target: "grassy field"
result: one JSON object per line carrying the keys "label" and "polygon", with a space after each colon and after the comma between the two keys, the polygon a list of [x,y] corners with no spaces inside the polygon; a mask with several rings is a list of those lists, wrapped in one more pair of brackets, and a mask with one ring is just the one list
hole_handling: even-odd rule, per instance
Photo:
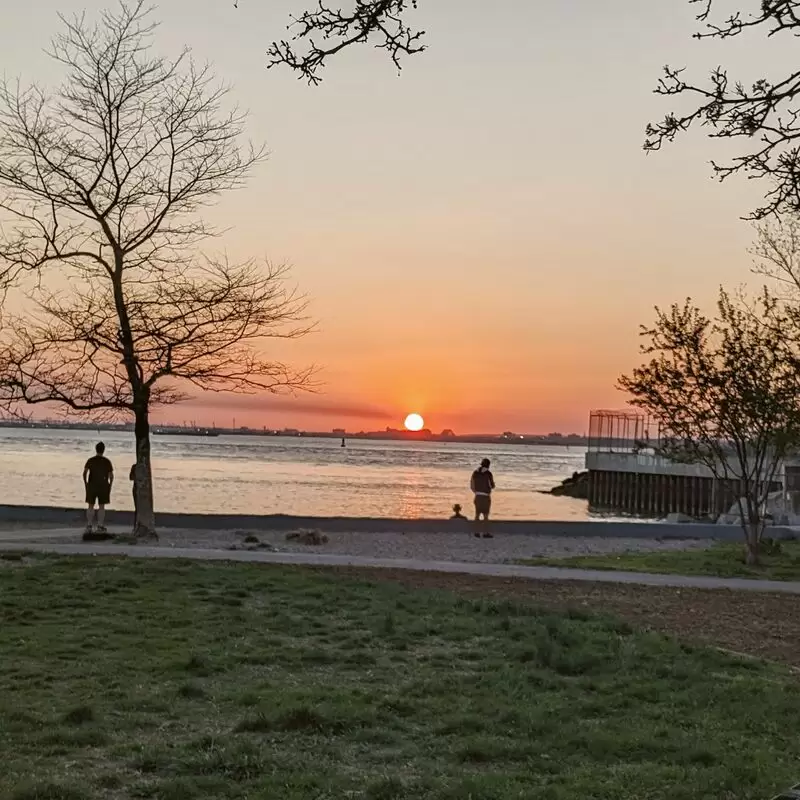
{"label": "grassy field", "polygon": [[610,798],[763,800],[797,780],[800,772],[793,721],[800,713],[800,684],[788,670],[679,644],[662,636],[579,613],[557,615],[520,602],[474,598],[297,569],[235,564],[39,558],[0,562],[0,758],[0,797],[4,800],[81,800],[85,798],[249,798],[312,800],[324,798],[474,800]]}
{"label": "grassy field", "polygon": [[700,549],[653,552],[636,552],[556,558],[543,558],[525,559],[519,563],[530,565],[672,574],[761,579],[788,581],[800,581],[800,541],[780,542],[781,553],[776,555],[763,554],[759,567],[747,566],[744,562],[743,545],[731,543],[718,543],[707,549]]}

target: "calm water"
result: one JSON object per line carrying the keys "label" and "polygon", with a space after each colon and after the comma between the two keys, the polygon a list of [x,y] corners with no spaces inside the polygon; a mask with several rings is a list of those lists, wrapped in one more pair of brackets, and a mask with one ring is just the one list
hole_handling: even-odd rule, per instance
{"label": "calm water", "polygon": [[[580,448],[472,445],[444,443],[350,441],[343,450],[339,440],[221,436],[214,438],[174,436],[153,436],[153,463],[157,508],[164,511],[208,513],[283,513],[292,515],[420,518],[448,516],[455,501],[470,509],[469,476],[482,457],[490,456],[498,487],[493,510],[498,519],[583,519],[588,515],[585,501],[536,494],[537,490],[548,489],[584,466],[584,452]],[[75,507],[83,502],[82,466],[91,453],[99,434],[87,431],[27,430],[0,429],[0,503]],[[112,508],[131,509],[128,471],[135,457],[131,434],[104,431],[102,436],[117,473]]]}

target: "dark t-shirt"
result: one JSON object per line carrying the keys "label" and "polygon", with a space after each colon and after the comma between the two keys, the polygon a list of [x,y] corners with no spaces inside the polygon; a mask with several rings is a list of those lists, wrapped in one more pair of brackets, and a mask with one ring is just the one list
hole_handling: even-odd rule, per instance
{"label": "dark t-shirt", "polygon": [[490,495],[495,486],[493,476],[491,471],[478,469],[472,475],[474,492]]}
{"label": "dark t-shirt", "polygon": [[96,455],[86,461],[84,472],[88,472],[87,479],[87,484],[94,487],[105,488],[110,482],[113,471],[113,466],[109,459],[104,456]]}

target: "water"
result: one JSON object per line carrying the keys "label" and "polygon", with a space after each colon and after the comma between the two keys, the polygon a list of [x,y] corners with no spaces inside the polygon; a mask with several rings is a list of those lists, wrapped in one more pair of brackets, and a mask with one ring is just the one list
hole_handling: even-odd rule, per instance
{"label": "water", "polygon": [[[317,516],[440,518],[450,515],[453,503],[460,502],[468,515],[471,509],[470,474],[484,456],[491,458],[497,486],[492,515],[499,519],[586,519],[588,514],[586,501],[537,494],[537,490],[547,490],[584,466],[584,450],[577,448],[349,440],[345,449],[338,439],[272,438],[222,435],[215,437],[152,436],[156,505],[161,511],[207,513],[283,514]],[[83,504],[82,468],[100,435],[117,472],[111,507],[122,509],[132,508],[128,472],[134,460],[133,438],[130,433],[40,429],[0,429],[0,503],[72,507]]]}

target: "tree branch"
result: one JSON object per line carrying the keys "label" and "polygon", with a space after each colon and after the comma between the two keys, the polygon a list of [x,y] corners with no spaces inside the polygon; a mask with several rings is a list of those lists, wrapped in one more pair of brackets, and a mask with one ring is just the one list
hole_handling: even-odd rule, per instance
{"label": "tree branch", "polygon": [[227,88],[218,85],[209,67],[195,67],[185,50],[171,61],[149,53],[155,24],[143,0],[133,0],[101,15],[98,24],[90,25],[84,16],[62,17],[63,31],[54,40],[49,54],[65,69],[65,80],[52,94],[36,86],[0,84],[0,208],[10,221],[0,232],[0,291],[21,287],[28,313],[5,316],[0,333],[0,408],[11,409],[22,403],[57,403],[74,412],[147,413],[152,405],[183,400],[189,385],[217,391],[274,391],[307,387],[312,376],[308,369],[294,370],[263,352],[269,342],[296,338],[310,331],[304,298],[286,286],[287,268],[251,262],[235,264],[198,255],[196,245],[214,233],[197,214],[221,193],[241,186],[265,150],[242,143],[245,115],[235,108],[226,110]]}
{"label": "tree branch", "polygon": [[[648,151],[657,151],[680,134],[698,126],[704,128],[710,138],[741,140],[745,152],[726,163],[712,162],[713,171],[720,181],[738,173],[750,178],[766,179],[770,188],[765,191],[765,202],[750,214],[751,219],[759,219],[800,208],[800,70],[794,70],[776,83],[761,77],[749,81],[732,79],[725,68],[719,66],[712,71],[707,85],[693,83],[684,79],[684,70],[666,66],[655,91],[663,96],[688,98],[693,108],[685,114],[668,113],[661,121],[647,125],[644,148]],[[800,0],[762,0],[759,11],[748,16],[737,10],[718,22],[714,20],[715,0],[688,0],[701,8],[697,16],[701,27],[694,37],[726,40],[751,30],[762,30],[768,39],[782,33],[795,37],[800,33]]]}
{"label": "tree branch", "polygon": [[[311,84],[321,83],[320,73],[328,60],[349,47],[373,41],[375,48],[386,50],[395,67],[401,69],[402,57],[422,52],[426,48],[422,42],[425,32],[411,28],[406,21],[407,14],[417,8],[417,0],[352,0],[354,5],[351,11],[329,6],[324,0],[318,0],[316,8],[305,11],[291,21],[289,28],[295,31],[290,41],[284,40],[273,42],[267,50],[269,68],[284,64]],[[297,42],[307,45],[303,51],[297,51]]]}

